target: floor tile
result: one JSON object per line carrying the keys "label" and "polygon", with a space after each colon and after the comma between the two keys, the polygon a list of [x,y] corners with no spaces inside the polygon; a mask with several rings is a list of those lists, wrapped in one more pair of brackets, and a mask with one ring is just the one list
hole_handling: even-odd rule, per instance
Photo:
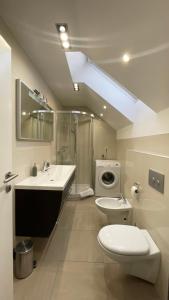
{"label": "floor tile", "polygon": [[105,283],[104,278],[104,264],[90,263],[69,262],[65,262],[60,268],[59,272],[57,273],[55,285],[52,296],[51,300],[107,300],[107,292]]}
{"label": "floor tile", "polygon": [[119,264],[107,256],[100,247],[97,241],[97,235],[101,227],[106,225],[107,220],[105,215],[98,211],[95,205],[95,197],[91,197],[83,200],[72,200],[65,203],[58,222],[51,235],[48,239],[34,238],[34,248],[35,258],[38,260],[37,267],[28,278],[21,280],[15,280],[14,284],[15,300],[107,300],[159,300],[156,294],[154,286],[142,280],[131,276],[125,275]]}
{"label": "floor tile", "polygon": [[63,229],[72,230],[91,230],[100,229],[104,226],[108,224],[107,221],[107,217],[97,209],[96,205],[95,207],[94,199],[89,198],[89,199],[80,200],[70,206],[71,201],[67,201],[64,206],[63,212],[62,212],[58,222],[58,227]]}
{"label": "floor tile", "polygon": [[64,203],[64,208],[68,207],[71,208],[76,206],[77,204],[77,200],[76,200],[70,199],[72,200],[66,200]]}
{"label": "floor tile", "polygon": [[70,234],[71,236],[71,231],[65,230],[59,230],[57,227],[56,230],[53,234],[53,236],[48,247],[48,249],[47,251],[40,262],[40,267],[43,267],[49,270],[55,270],[57,267],[57,262],[66,260],[69,244]]}
{"label": "floor tile", "polygon": [[93,231],[95,230],[90,231],[84,230],[73,230],[70,236],[69,243],[66,256],[64,261],[74,261],[95,262],[103,262],[103,253],[99,246],[98,242],[97,241],[97,237],[98,231]]}
{"label": "floor tile", "polygon": [[154,285],[151,284],[141,279],[131,276],[125,274],[119,264],[105,264],[105,281],[107,288],[108,296],[108,300],[112,300],[116,299],[121,300],[136,300],[134,299],[141,300],[159,300]]}
{"label": "floor tile", "polygon": [[95,206],[95,201],[96,197],[87,197],[89,198],[81,199],[78,201],[77,201],[76,205],[76,209],[89,209],[91,207],[95,207],[96,205]]}
{"label": "floor tile", "polygon": [[[103,252],[103,259],[104,263],[108,264],[107,263],[113,264],[111,263],[117,263],[117,264],[119,263],[108,256]],[[103,251],[103,250],[102,249],[102,251]]]}
{"label": "floor tile", "polygon": [[67,205],[68,202],[72,202],[71,201],[67,201],[67,202],[63,208],[63,209],[60,216],[58,220],[57,228],[65,229],[70,230],[74,229],[73,228],[74,219],[75,215],[76,207],[73,205]]}
{"label": "floor tile", "polygon": [[35,238],[31,239],[33,240],[33,245],[34,259],[38,262],[39,262],[43,255],[46,250],[47,252],[48,243],[49,239],[47,238]]}
{"label": "floor tile", "polygon": [[30,276],[25,279],[19,280],[15,280],[14,285],[14,299],[17,300],[49,300],[51,299],[51,295],[54,287],[56,274],[55,272],[50,272],[42,270],[39,271],[35,270]]}
{"label": "floor tile", "polygon": [[74,229],[81,230],[79,229],[86,230],[100,230],[103,226],[107,225],[107,220],[106,216],[98,211],[95,207],[91,207],[91,208],[87,210],[85,209],[79,210],[81,209],[77,209],[74,217],[73,228]]}
{"label": "floor tile", "polygon": [[57,268],[57,261],[73,261],[96,262],[103,262],[103,253],[98,244],[97,239],[97,231],[77,230],[70,231],[62,230],[58,230],[53,238],[46,254],[43,259],[41,263],[44,267],[55,269],[55,264]]}

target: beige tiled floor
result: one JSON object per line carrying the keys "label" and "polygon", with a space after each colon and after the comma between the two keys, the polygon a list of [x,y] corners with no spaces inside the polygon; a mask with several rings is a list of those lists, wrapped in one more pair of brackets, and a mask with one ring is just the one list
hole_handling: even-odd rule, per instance
{"label": "beige tiled floor", "polygon": [[76,201],[67,201],[64,206],[59,222],[52,235],[49,239],[35,239],[34,244],[35,256],[38,262],[37,267],[29,277],[23,280],[15,280],[14,284],[15,300],[107,300],[157,300],[158,298],[152,285],[133,277],[125,275],[121,270],[119,265],[105,256],[99,247],[97,241],[97,234],[100,228],[107,224],[106,217],[96,209],[93,198]]}

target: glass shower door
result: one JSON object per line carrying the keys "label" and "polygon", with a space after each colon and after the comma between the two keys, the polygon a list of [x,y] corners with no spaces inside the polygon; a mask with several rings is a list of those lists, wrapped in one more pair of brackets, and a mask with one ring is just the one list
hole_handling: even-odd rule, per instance
{"label": "glass shower door", "polygon": [[93,161],[93,121],[89,114],[73,111],[70,112],[66,111],[61,111],[56,113],[56,143],[57,155],[56,164],[72,164],[76,165],[76,174],[73,189],[74,194],[79,194],[79,192],[84,190],[88,188],[93,185],[92,179]]}
{"label": "glass shower door", "polygon": [[78,120],[77,141],[77,155],[76,159],[78,168],[77,169],[77,184],[81,185],[82,189],[86,187],[91,185],[91,179],[92,173],[91,175],[92,167],[92,138],[91,134],[92,120],[88,115],[82,115],[82,114],[78,116]]}
{"label": "glass shower door", "polygon": [[64,164],[68,165],[75,164],[76,160],[76,124],[74,119],[72,113],[67,112],[65,113],[57,113],[56,118],[56,140],[57,158],[56,163],[59,164]]}

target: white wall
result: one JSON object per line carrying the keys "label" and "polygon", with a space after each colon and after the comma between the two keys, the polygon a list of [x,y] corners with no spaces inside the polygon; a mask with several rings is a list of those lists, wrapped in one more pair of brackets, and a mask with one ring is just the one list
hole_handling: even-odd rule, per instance
{"label": "white wall", "polygon": [[161,134],[169,133],[169,108],[163,110],[158,113],[156,113],[146,106],[143,102],[139,101],[138,101],[136,105],[136,113],[135,120],[133,124],[118,130],[117,133],[117,139],[126,139],[139,137],[144,136],[156,135]]}
{"label": "white wall", "polygon": [[[168,265],[169,261],[168,252],[169,247],[168,242],[168,233],[169,227],[168,220],[169,204],[168,182],[169,176],[168,172],[169,168],[169,108],[157,113],[155,113],[150,109],[139,102],[135,105],[137,106],[136,118],[133,125],[125,127],[117,132],[117,157],[121,162],[122,168],[122,172],[123,194],[129,199],[131,199],[130,189],[134,182],[139,182],[142,188],[139,199],[139,201],[134,201],[132,202],[134,210],[133,213],[133,223],[137,223],[138,227],[147,229],[149,231],[161,252],[161,264],[160,271],[156,285],[161,300],[168,300],[168,277],[169,279]],[[148,177],[149,169],[153,169],[165,175],[165,184],[164,195],[151,188],[148,182]]]}
{"label": "white wall", "polygon": [[[137,224],[138,228],[143,228],[148,230],[161,252],[161,260],[160,271],[155,286],[159,294],[161,300],[168,300],[169,269],[169,243],[168,239],[169,233],[169,185],[167,184],[169,180],[169,156],[165,156],[158,154],[151,154],[150,152],[134,150],[129,150],[128,148],[129,144],[122,141],[125,152],[125,158],[123,171],[124,179],[124,195],[131,201],[133,208],[133,224]],[[149,169],[153,169],[165,175],[164,194],[158,192],[151,187],[148,182],[148,177]],[[141,186],[141,190],[138,200],[132,200],[131,198],[130,189],[134,182],[139,182]],[[156,140],[158,144],[158,135]],[[119,158],[123,161],[123,157]],[[134,145],[134,138],[132,142]]]}
{"label": "white wall", "polygon": [[11,47],[12,51],[12,112],[13,120],[12,118],[13,128],[13,171],[18,172],[19,176],[18,180],[26,176],[30,176],[30,171],[33,164],[35,162],[41,167],[43,160],[47,160],[54,161],[56,158],[56,153],[55,142],[51,143],[37,142],[30,142],[16,141],[16,113],[15,109],[16,105],[16,84],[15,80],[18,78],[23,80],[30,88],[40,90],[47,98],[50,106],[55,110],[60,109],[61,105],[52,92],[48,87],[41,76],[33,65],[30,59],[18,44],[10,33],[7,27],[0,18],[0,33],[5,39]]}
{"label": "white wall", "polygon": [[[107,124],[107,123],[100,119],[94,119],[93,138],[94,158],[94,160],[99,159],[103,159],[102,156],[103,154],[105,159],[116,159],[116,133],[114,129]],[[106,154],[106,148],[107,150],[107,157]]]}

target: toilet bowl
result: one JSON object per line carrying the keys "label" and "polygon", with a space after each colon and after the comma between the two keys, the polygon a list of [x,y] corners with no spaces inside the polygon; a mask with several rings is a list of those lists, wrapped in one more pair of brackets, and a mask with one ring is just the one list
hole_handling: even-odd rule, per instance
{"label": "toilet bowl", "polygon": [[125,225],[109,225],[102,228],[99,232],[98,236],[98,240],[99,244],[107,256],[120,263],[126,273],[143,279],[151,283],[155,283],[159,272],[160,262],[160,251],[148,232],[147,230],[142,230],[135,226]]}
{"label": "toilet bowl", "polygon": [[132,209],[132,207],[128,200],[123,198],[104,197],[98,198],[96,198],[95,203],[98,209],[102,212],[107,215],[108,221],[111,224],[128,224],[130,223],[131,215],[130,213]]}

